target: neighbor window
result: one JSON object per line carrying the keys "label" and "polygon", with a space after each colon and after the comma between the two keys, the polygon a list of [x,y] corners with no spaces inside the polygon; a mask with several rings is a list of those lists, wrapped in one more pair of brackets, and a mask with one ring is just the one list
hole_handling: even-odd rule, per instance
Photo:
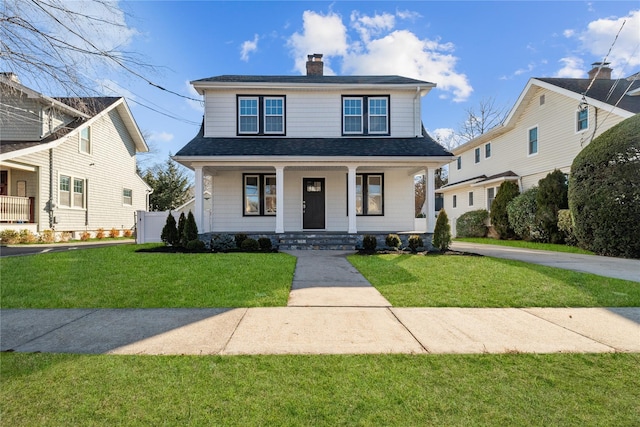
{"label": "neighbor window", "polygon": [[123,204],[126,205],[132,205],[132,190],[130,189],[123,189]]}
{"label": "neighbor window", "polygon": [[453,201],[452,199],[453,208],[457,208],[457,195],[453,195]]}
{"label": "neighbor window", "polygon": [[384,215],[383,204],[383,183],[384,179],[382,174],[356,174],[356,215]]}
{"label": "neighbor window", "polygon": [[491,143],[487,143],[485,146],[485,158],[490,158],[491,156]]}
{"label": "neighbor window", "polygon": [[85,208],[86,181],[84,179],[72,177],[67,175],[60,175],[59,182],[59,191],[58,202],[60,207],[77,208]]}
{"label": "neighbor window", "polygon": [[488,188],[487,191],[487,210],[490,210],[493,202],[495,198],[495,188]]}
{"label": "neighbor window", "polygon": [[539,128],[535,127],[528,130],[528,154],[531,155],[536,154],[538,151],[538,129]]}
{"label": "neighbor window", "polygon": [[469,206],[473,206],[474,202],[474,194],[473,192],[469,192],[468,195],[468,204]]}
{"label": "neighbor window", "polygon": [[237,131],[239,135],[257,135],[274,134],[281,135],[285,133],[285,98],[282,96],[275,97],[259,96],[238,96],[237,100],[238,118]]}
{"label": "neighbor window", "polygon": [[84,127],[80,132],[80,138],[79,151],[83,153],[89,154],[91,150],[90,130],[89,127]]}
{"label": "neighbor window", "polygon": [[250,216],[275,215],[277,206],[276,203],[276,179],[275,175],[254,174],[244,174],[243,179],[244,184],[243,193],[244,204],[243,211],[243,215]]}
{"label": "neighbor window", "polygon": [[474,150],[475,162],[475,163],[479,163],[480,161],[481,154],[480,153],[480,149],[479,147]]}
{"label": "neighbor window", "polygon": [[577,132],[578,132],[589,129],[588,128],[588,107],[584,107],[586,108],[580,109],[577,113],[577,128],[576,126]]}
{"label": "neighbor window", "polygon": [[342,99],[342,109],[343,127],[342,131],[344,135],[389,135],[389,96],[344,96]]}
{"label": "neighbor window", "polygon": [[461,156],[457,158],[457,169],[460,170],[461,168]]}

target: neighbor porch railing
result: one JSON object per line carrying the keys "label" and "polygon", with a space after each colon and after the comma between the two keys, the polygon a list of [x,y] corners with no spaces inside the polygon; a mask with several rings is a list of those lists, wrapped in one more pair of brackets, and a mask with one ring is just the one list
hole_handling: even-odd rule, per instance
{"label": "neighbor porch railing", "polygon": [[0,196],[0,222],[19,222],[30,223],[34,222],[34,197],[28,197],[6,196]]}

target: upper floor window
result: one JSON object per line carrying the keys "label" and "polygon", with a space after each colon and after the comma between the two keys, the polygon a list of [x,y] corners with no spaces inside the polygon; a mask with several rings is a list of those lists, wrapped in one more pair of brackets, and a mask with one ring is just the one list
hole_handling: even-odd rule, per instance
{"label": "upper floor window", "polygon": [[282,96],[238,96],[237,102],[238,116],[237,131],[239,135],[257,135],[274,134],[281,135],[285,133],[285,98]]}
{"label": "upper floor window", "polygon": [[491,143],[487,143],[485,146],[485,158],[490,158],[491,156]]}
{"label": "upper floor window", "polygon": [[589,129],[588,128],[588,107],[586,107],[577,111],[577,118],[576,131],[578,132]]}
{"label": "upper floor window", "polygon": [[535,127],[528,130],[528,154],[531,155],[536,154],[538,151],[538,129],[539,128]]}
{"label": "upper floor window", "polygon": [[461,157],[460,155],[457,159],[457,169],[460,170],[462,166],[461,163]]}
{"label": "upper floor window", "polygon": [[91,141],[90,134],[91,136],[90,128],[88,127],[84,127],[80,132],[79,152],[89,154],[91,151]]}
{"label": "upper floor window", "polygon": [[389,135],[389,96],[344,96],[342,103],[343,134],[348,135]]}
{"label": "upper floor window", "polygon": [[457,195],[453,195],[452,202],[452,206],[453,208],[457,208]]}
{"label": "upper floor window", "polygon": [[474,150],[475,163],[479,163],[480,161],[481,154],[480,153],[480,149],[479,147]]}

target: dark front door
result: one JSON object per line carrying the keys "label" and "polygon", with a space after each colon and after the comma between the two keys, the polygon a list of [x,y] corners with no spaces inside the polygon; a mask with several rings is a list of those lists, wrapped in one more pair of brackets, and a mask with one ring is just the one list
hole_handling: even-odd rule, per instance
{"label": "dark front door", "polygon": [[325,229],[325,178],[303,178],[303,229]]}

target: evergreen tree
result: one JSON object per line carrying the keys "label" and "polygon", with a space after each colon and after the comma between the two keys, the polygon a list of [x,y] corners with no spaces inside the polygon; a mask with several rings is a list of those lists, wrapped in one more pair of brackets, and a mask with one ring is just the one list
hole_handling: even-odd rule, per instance
{"label": "evergreen tree", "polygon": [[536,199],[537,211],[536,216],[539,223],[550,243],[564,243],[564,234],[558,230],[558,212],[559,210],[568,208],[568,190],[567,179],[564,173],[557,169],[539,181]]}
{"label": "evergreen tree", "polygon": [[166,245],[175,246],[179,245],[179,237],[176,226],[176,222],[174,217],[171,212],[169,212],[165,225],[162,230],[161,235],[161,239]]}
{"label": "evergreen tree", "polygon": [[184,247],[188,241],[184,241],[184,233],[186,218],[183,211],[182,213],[181,211],[177,225],[177,234],[179,239],[180,245]]}
{"label": "evergreen tree", "polygon": [[451,242],[451,236],[449,220],[445,210],[441,209],[438,215],[435,226],[433,236],[433,246],[442,252],[448,250]]}
{"label": "evergreen tree", "polygon": [[189,211],[184,227],[182,236],[183,236],[184,245],[186,246],[187,243],[198,239],[198,232],[197,225],[193,213]]}
{"label": "evergreen tree", "polygon": [[515,197],[519,195],[519,189],[517,184],[513,181],[504,181],[500,186],[495,198],[491,206],[490,215],[491,223],[501,239],[508,239],[513,238],[515,234],[509,223],[507,210],[507,206]]}
{"label": "evergreen tree", "polygon": [[142,176],[144,180],[153,190],[149,197],[150,211],[159,211],[172,210],[180,206],[189,200],[189,188],[190,180],[180,165],[179,165],[169,157],[164,164],[157,164],[145,170]]}

